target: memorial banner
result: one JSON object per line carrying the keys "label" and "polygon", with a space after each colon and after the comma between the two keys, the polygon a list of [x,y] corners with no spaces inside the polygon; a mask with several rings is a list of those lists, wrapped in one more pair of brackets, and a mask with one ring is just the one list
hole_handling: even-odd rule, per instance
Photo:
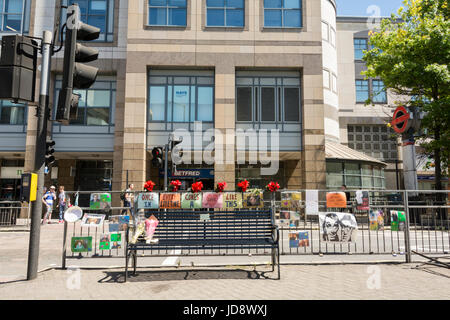
{"label": "memorial banner", "polygon": [[159,194],[157,193],[151,192],[153,193],[142,193],[138,194],[137,201],[137,208],[140,209],[158,209],[159,207]]}
{"label": "memorial banner", "polygon": [[202,204],[203,208],[222,208],[223,206],[223,193],[222,193],[207,192],[203,194],[203,200]]}
{"label": "memorial banner", "polygon": [[159,197],[160,205],[160,209],[180,209],[181,207],[181,194],[179,193],[161,193]]}
{"label": "memorial banner", "polygon": [[234,192],[227,192],[223,193],[223,209],[227,209],[232,208],[230,209],[238,208],[242,208],[242,193]]}
{"label": "memorial banner", "polygon": [[195,209],[202,208],[202,194],[200,193],[182,193],[181,198],[181,208],[186,209]]}
{"label": "memorial banner", "polygon": [[322,241],[329,242],[356,242],[357,233],[358,229],[356,220],[353,214],[342,212],[319,212],[319,218],[320,234]]}

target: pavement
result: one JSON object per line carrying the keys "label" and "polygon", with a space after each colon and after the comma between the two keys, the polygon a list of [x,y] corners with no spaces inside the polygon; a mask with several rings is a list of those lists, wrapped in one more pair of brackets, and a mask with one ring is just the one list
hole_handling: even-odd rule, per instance
{"label": "pavement", "polygon": [[54,222],[41,228],[39,264],[39,272],[36,280],[26,281],[29,233],[20,229],[13,232],[0,232],[0,299],[195,299],[207,300],[238,299],[285,299],[289,300],[308,299],[450,299],[450,269],[426,264],[426,259],[413,254],[413,264],[404,264],[405,255],[371,255],[327,254],[321,255],[301,254],[281,256],[281,280],[275,280],[277,273],[272,273],[268,264],[270,257],[246,255],[240,256],[204,256],[200,257],[178,256],[175,251],[171,257],[138,257],[138,275],[130,277],[127,283],[123,283],[124,258],[111,257],[85,258],[70,257],[67,261],[68,270],[62,270],[63,225]]}

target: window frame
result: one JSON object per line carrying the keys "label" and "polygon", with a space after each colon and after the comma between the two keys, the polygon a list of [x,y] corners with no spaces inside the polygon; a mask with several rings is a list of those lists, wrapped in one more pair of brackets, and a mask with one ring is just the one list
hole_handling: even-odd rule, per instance
{"label": "window frame", "polygon": [[11,105],[4,105],[5,102],[10,102],[7,100],[0,100],[0,120],[1,122],[2,113],[4,109],[9,108],[13,108],[17,107],[18,108],[22,108],[24,113],[23,118],[23,123],[11,123],[11,119],[9,123],[1,123],[0,121],[0,126],[24,126],[25,130],[27,125],[28,109],[28,105],[19,103],[17,104],[12,103]]}
{"label": "window frame", "polygon": [[[208,5],[208,1],[210,0],[205,0],[205,27],[208,28],[232,28],[241,29],[245,27],[246,21],[245,17],[246,7],[246,1],[242,0],[243,6],[242,4],[242,8],[238,7],[228,7],[227,4],[229,0],[224,0],[224,7],[209,7]],[[208,11],[211,10],[223,10],[224,12],[224,25],[209,25],[208,22]],[[241,10],[242,12],[242,25],[228,25],[227,22],[227,11],[230,10]]]}
{"label": "window frame", "polygon": [[[24,34],[28,34],[30,27],[31,4],[31,0],[22,0],[22,8],[20,13],[10,13],[5,10],[7,0],[3,0],[2,5],[0,8],[0,34],[13,34],[17,33]],[[6,28],[4,29],[5,16],[11,15],[15,16],[21,14],[20,25],[20,30],[14,31]]]}
{"label": "window frame", "polygon": [[[265,0],[261,0],[263,12],[262,17],[263,20],[262,23],[264,29],[300,29],[304,27],[304,15],[303,17],[304,9],[303,0],[298,0],[299,2],[299,8],[285,8],[285,0],[280,0],[282,1],[281,6],[280,8],[266,8],[265,4]],[[298,26],[285,26],[285,12],[288,11],[299,11],[300,13],[300,25]],[[266,25],[266,12],[269,11],[281,11],[281,25],[275,26],[270,26]]]}
{"label": "window frame", "polygon": [[[167,5],[161,6],[151,5],[150,2],[152,0],[146,0],[147,2],[147,17],[146,26],[151,27],[157,27],[178,28],[186,28],[188,24],[188,0],[184,0],[185,2],[185,6],[172,6],[168,4],[170,0],[166,0]],[[185,24],[181,25],[169,24],[169,9],[184,9],[185,11]],[[150,9],[152,8],[165,9],[166,13],[166,24],[151,24],[150,21]]]}
{"label": "window frame", "polygon": [[[368,98],[369,98],[371,93],[369,80],[361,79],[356,79],[355,82],[355,96],[356,104],[365,103]],[[358,100],[358,82],[365,82],[367,85],[367,99],[363,101]]]}
{"label": "window frame", "polygon": [[[385,88],[384,83],[381,79],[371,79],[371,93],[372,99],[374,104],[387,104],[387,92]],[[383,84],[381,85],[383,86],[377,85],[376,87],[383,90],[379,92],[375,92],[375,88],[374,82]],[[384,99],[382,100],[384,101],[375,101],[375,98],[379,96],[382,95]]]}
{"label": "window frame", "polygon": [[[369,45],[369,39],[367,38],[354,38],[353,41],[354,60],[357,61],[363,61],[362,58],[364,55],[363,50],[366,50],[367,52]],[[359,48],[357,49],[356,46],[356,41],[363,41],[361,40],[365,41],[365,48],[363,49]],[[356,54],[356,50],[360,50],[361,50],[362,56],[361,58],[357,58]]]}

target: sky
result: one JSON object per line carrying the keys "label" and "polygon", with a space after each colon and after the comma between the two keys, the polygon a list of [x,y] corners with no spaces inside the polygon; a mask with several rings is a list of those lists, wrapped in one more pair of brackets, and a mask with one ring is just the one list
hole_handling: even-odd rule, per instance
{"label": "sky", "polygon": [[338,9],[338,16],[380,16],[384,17],[386,16],[390,16],[391,13],[396,12],[399,7],[403,6],[402,0],[336,0]]}

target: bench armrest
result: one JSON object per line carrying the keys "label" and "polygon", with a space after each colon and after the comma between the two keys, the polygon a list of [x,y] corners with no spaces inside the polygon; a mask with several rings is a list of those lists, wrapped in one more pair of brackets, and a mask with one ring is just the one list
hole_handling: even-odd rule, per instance
{"label": "bench armrest", "polygon": [[272,229],[277,232],[273,234],[275,235],[276,233],[276,237],[274,237],[274,241],[279,242],[280,235],[279,234],[279,227],[278,225],[274,225],[273,224]]}

